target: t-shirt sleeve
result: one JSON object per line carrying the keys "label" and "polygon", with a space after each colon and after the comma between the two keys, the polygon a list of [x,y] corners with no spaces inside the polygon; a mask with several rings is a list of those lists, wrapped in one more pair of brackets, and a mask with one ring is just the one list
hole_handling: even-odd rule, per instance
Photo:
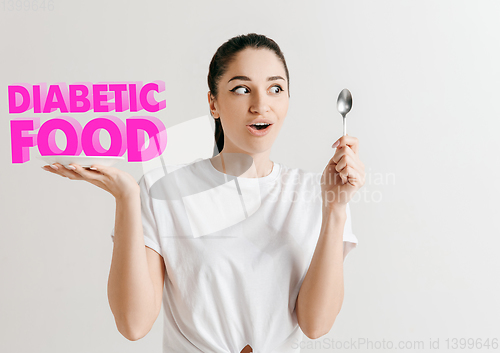
{"label": "t-shirt sleeve", "polygon": [[345,224],[344,228],[343,239],[344,249],[343,251],[344,261],[347,256],[349,252],[356,248],[358,241],[357,237],[355,235],[352,230],[352,221],[349,203],[347,203],[346,209],[346,213],[347,215]]}
{"label": "t-shirt sleeve", "polygon": [[[141,213],[142,225],[144,237],[144,241],[146,246],[154,250],[159,254],[163,256],[161,251],[160,240],[157,224],[154,213],[153,202],[149,191],[151,186],[148,182],[148,180],[145,175],[141,177],[138,183],[140,187]],[[112,242],[114,240],[114,226],[111,233]]]}

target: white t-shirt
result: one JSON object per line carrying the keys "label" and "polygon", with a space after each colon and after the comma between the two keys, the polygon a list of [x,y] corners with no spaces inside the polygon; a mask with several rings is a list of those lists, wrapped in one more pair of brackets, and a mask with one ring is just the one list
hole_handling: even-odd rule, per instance
{"label": "white t-shirt", "polygon": [[[260,178],[237,178],[217,171],[208,158],[188,164],[166,165],[167,175],[162,166],[147,172],[140,180],[142,219],[145,245],[159,253],[164,259],[166,270],[163,298],[164,318],[163,352],[204,353],[238,353],[249,344],[255,353],[297,353],[297,345],[303,340],[303,334],[297,322],[295,304],[300,287],[309,267],[319,237],[322,220],[321,173],[311,173],[275,162],[271,174]],[[349,204],[343,237],[344,241],[344,258],[358,243],[352,231]]]}

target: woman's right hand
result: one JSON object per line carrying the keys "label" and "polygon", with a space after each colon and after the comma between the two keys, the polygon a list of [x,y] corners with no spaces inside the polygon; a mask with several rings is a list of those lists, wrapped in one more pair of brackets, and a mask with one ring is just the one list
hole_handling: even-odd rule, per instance
{"label": "woman's right hand", "polygon": [[43,169],[70,179],[73,180],[84,180],[101,188],[112,194],[117,200],[140,192],[139,186],[135,179],[128,173],[113,167],[99,165],[95,164],[91,166],[94,170],[84,168],[77,164],[71,164],[68,166],[74,166],[74,170],[65,167],[59,163],[55,163],[51,165],[57,167],[57,169],[53,168],[49,165],[42,167]]}

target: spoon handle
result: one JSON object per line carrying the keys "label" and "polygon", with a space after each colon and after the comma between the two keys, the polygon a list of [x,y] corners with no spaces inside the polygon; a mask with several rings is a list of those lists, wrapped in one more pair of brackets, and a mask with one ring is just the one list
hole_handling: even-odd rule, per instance
{"label": "spoon handle", "polygon": [[343,136],[347,135],[346,134],[346,118],[347,117],[343,116]]}

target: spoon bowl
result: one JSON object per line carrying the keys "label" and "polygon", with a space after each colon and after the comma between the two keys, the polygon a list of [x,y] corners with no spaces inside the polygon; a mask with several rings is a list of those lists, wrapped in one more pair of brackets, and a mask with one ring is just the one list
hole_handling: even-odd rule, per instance
{"label": "spoon bowl", "polygon": [[337,108],[340,114],[342,115],[343,119],[343,134],[345,137],[346,133],[346,114],[351,110],[352,106],[352,97],[351,92],[347,89],[343,89],[340,93],[338,97],[337,104]]}
{"label": "spoon bowl", "polygon": [[340,93],[338,97],[337,104],[337,108],[339,112],[343,117],[351,110],[352,106],[352,97],[351,92],[347,89],[343,89]]}

